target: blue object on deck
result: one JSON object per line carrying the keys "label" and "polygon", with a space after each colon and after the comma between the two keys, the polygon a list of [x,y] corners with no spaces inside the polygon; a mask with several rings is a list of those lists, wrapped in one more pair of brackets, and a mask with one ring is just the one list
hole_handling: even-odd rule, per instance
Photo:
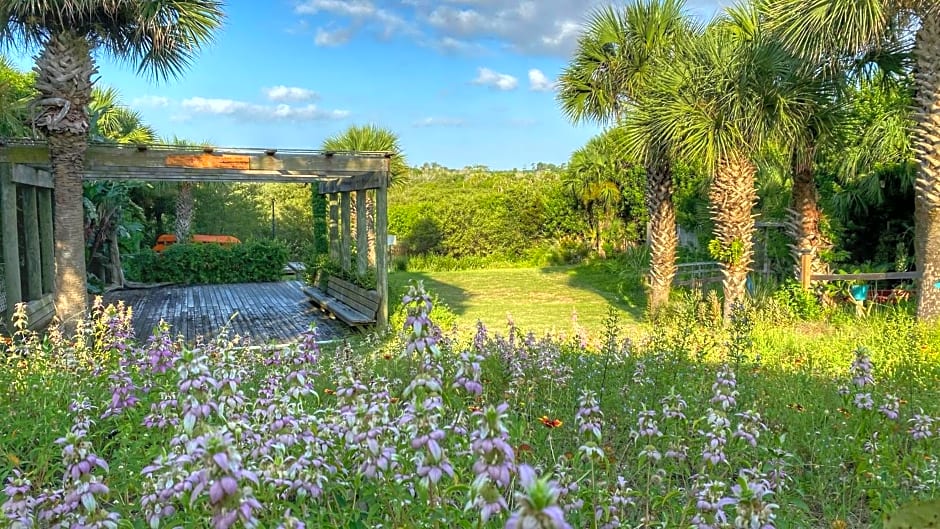
{"label": "blue object on deck", "polygon": [[868,289],[869,291],[869,285],[865,284],[866,285],[854,285],[850,287],[850,291],[853,298],[857,301],[863,301],[867,299]]}
{"label": "blue object on deck", "polygon": [[940,289],[940,281],[939,281],[934,284],[934,286],[935,288]]}

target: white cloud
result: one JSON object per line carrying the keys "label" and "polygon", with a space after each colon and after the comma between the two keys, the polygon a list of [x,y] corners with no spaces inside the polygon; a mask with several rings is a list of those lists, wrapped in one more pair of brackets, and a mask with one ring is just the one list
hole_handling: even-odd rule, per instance
{"label": "white cloud", "polygon": [[328,47],[335,47],[346,43],[352,38],[353,34],[352,28],[343,28],[335,30],[330,30],[320,27],[316,31],[314,42],[317,46]]}
{"label": "white cloud", "polygon": [[498,47],[507,47],[517,52],[566,56],[572,51],[583,23],[593,8],[602,4],[601,0],[554,0],[456,1],[443,3],[432,0],[412,0],[417,17],[431,30],[443,36],[479,41],[496,41]]}
{"label": "white cloud", "polygon": [[[608,0],[300,0],[294,9],[297,15],[315,15],[319,17],[318,23],[352,25],[354,29],[385,38],[396,35],[407,35],[422,43],[441,43],[436,48],[445,53],[476,51],[474,46],[453,47],[446,44],[459,41],[497,51],[510,50],[518,53],[555,56],[567,58],[573,50],[584,23],[594,9],[608,4]],[[712,16],[719,7],[732,4],[731,0],[688,0],[686,4],[689,12],[704,20]]]}
{"label": "white cloud", "polygon": [[528,76],[530,86],[530,90],[543,92],[553,90],[555,87],[555,83],[549,80],[547,76],[539,69],[529,69]]}
{"label": "white cloud", "polygon": [[155,107],[160,108],[168,106],[170,102],[169,98],[162,96],[147,95],[142,97],[134,98],[131,102],[131,107]]}
{"label": "white cloud", "polygon": [[317,93],[309,89],[298,87],[290,87],[282,85],[272,87],[263,89],[263,91],[269,100],[277,102],[298,102],[314,100],[319,97]]}
{"label": "white cloud", "polygon": [[244,121],[317,121],[347,118],[350,112],[343,110],[321,110],[314,103],[296,107],[284,103],[276,105],[262,105],[229,99],[193,97],[182,101],[182,107],[192,113],[225,116]]}
{"label": "white cloud", "polygon": [[[305,0],[295,6],[294,13],[301,15],[328,15],[355,22],[357,26],[368,26],[373,31],[378,33],[385,38],[401,33],[414,33],[415,29],[403,16],[391,10],[379,7],[370,0]],[[350,39],[353,33],[351,28],[331,32],[320,27],[317,32],[317,45],[336,45],[344,43]]]}
{"label": "white cloud", "polygon": [[499,73],[484,67],[478,68],[478,75],[473,81],[474,84],[489,86],[500,90],[507,91],[514,90],[518,85],[518,79],[508,74]]}
{"label": "white cloud", "polygon": [[418,127],[458,127],[464,125],[464,121],[458,118],[440,117],[427,117],[413,123],[413,126]]}

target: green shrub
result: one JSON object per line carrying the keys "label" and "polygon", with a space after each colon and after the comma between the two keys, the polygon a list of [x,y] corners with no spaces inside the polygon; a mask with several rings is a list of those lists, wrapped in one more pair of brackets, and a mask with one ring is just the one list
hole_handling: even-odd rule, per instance
{"label": "green shrub", "polygon": [[143,282],[166,282],[186,284],[214,284],[275,281],[280,280],[284,266],[288,261],[288,249],[283,243],[269,240],[259,240],[228,246],[213,244],[177,244],[171,246],[159,254],[151,251],[142,252],[130,260],[128,278],[138,277]]}
{"label": "green shrub", "polygon": [[773,294],[773,298],[787,313],[791,317],[804,320],[812,320],[820,318],[823,313],[823,308],[817,297],[813,292],[804,290],[801,284],[791,279],[781,285],[781,287]]}

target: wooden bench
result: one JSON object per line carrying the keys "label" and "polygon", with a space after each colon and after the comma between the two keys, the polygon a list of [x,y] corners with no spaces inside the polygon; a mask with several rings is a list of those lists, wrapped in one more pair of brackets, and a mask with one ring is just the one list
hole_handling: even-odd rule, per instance
{"label": "wooden bench", "polygon": [[379,306],[379,295],[377,291],[364,289],[340,278],[331,276],[327,281],[327,286],[325,291],[311,286],[305,287],[304,291],[312,301],[323,310],[328,312],[349,325],[356,326],[376,323],[376,316]]}

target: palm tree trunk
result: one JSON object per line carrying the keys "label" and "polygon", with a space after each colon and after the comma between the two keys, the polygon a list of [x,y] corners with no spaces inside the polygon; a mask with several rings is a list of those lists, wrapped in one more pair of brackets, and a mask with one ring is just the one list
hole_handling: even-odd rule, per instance
{"label": "palm tree trunk", "polygon": [[670,162],[657,155],[647,163],[647,178],[646,201],[650,217],[649,224],[649,241],[651,256],[649,279],[650,292],[649,306],[652,311],[660,309],[668,302],[671,286],[676,273],[676,255],[678,243],[675,207],[673,201],[673,182]]}
{"label": "palm tree trunk", "polygon": [[712,215],[715,226],[715,237],[722,249],[721,263],[723,278],[724,304],[724,318],[729,319],[734,304],[744,299],[746,292],[746,281],[753,259],[753,239],[755,231],[755,224],[752,210],[757,201],[757,191],[755,185],[756,166],[743,155],[737,154],[722,160],[719,164],[709,193]]}
{"label": "palm tree trunk", "polygon": [[922,274],[919,282],[917,314],[919,319],[927,321],[940,318],[940,12],[934,9],[924,14],[916,39],[915,50],[915,79],[917,92],[916,101],[915,147],[919,168],[915,186],[915,255],[917,270]]}
{"label": "palm tree trunk", "polygon": [[794,260],[795,271],[798,277],[801,264],[801,252],[808,249],[811,253],[812,273],[823,273],[823,264],[820,258],[820,253],[828,246],[819,227],[821,212],[818,205],[818,195],[813,170],[813,160],[815,156],[815,146],[811,146],[793,154],[793,182],[791,202],[791,207],[788,212],[790,217],[788,227],[793,243],[791,247],[791,254]]}
{"label": "palm tree trunk", "polygon": [[181,243],[188,242],[191,236],[192,222],[194,207],[193,186],[193,182],[180,182],[176,203],[176,213],[175,234],[177,241]]}
{"label": "palm tree trunk", "polygon": [[125,284],[125,280],[120,253],[119,241],[116,229],[113,229],[109,236],[109,252],[111,275],[110,283],[117,288],[123,288]]}
{"label": "palm tree trunk", "polygon": [[36,125],[48,138],[51,165],[55,186],[54,230],[56,277],[55,303],[57,316],[68,332],[85,312],[87,300],[82,179],[85,154],[87,149],[89,125],[86,108],[90,101],[93,84],[91,78],[97,70],[91,55],[91,45],[88,40],[72,32],[67,31],[50,34],[36,62],[36,88],[39,93]]}

